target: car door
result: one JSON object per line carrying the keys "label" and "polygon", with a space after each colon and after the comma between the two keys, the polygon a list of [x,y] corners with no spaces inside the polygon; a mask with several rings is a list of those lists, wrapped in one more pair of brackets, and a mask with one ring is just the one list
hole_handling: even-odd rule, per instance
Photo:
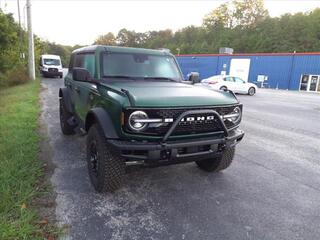
{"label": "car door", "polygon": [[240,78],[238,77],[234,77],[235,83],[235,91],[239,93],[247,93],[248,89],[246,88],[248,88],[246,82]]}
{"label": "car door", "polygon": [[225,76],[227,77],[224,77],[224,83],[226,87],[230,90],[235,91],[235,86],[234,77],[229,76]]}
{"label": "car door", "polygon": [[72,104],[73,107],[74,105],[75,98],[74,89],[74,82],[72,76],[73,65],[74,65],[75,54],[72,54],[70,58],[69,66],[68,68],[68,72],[66,76],[65,77],[64,81],[66,88],[67,88],[70,95],[71,100]]}
{"label": "car door", "polygon": [[[93,91],[96,90],[96,85],[89,82],[82,82],[73,80],[73,97],[74,107],[76,112],[80,118],[80,119],[84,121],[87,113],[89,109]],[[75,60],[74,67],[84,68],[88,70],[92,78],[94,78],[95,72],[95,54],[92,52],[87,52],[83,53],[80,53],[75,56]]]}

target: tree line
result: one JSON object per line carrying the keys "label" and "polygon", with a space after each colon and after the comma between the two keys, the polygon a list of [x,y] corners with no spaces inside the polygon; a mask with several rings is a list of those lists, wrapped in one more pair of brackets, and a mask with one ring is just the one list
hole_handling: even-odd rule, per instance
{"label": "tree line", "polygon": [[120,30],[116,36],[110,32],[97,38],[94,44],[100,44],[150,48],[169,48],[174,54],[205,53],[218,53],[220,47],[229,47],[233,48],[235,53],[268,52],[292,52],[319,51],[320,47],[320,7],[310,12],[291,14],[285,14],[280,17],[271,17],[265,8],[263,0],[235,0],[222,4],[204,17],[202,26],[188,26],[175,32],[169,29],[158,31],[139,32],[131,31],[125,28]]}
{"label": "tree line", "polygon": [[[15,22],[12,14],[4,13],[0,8],[0,88],[19,84],[28,81],[27,62],[28,45],[27,32]],[[37,35],[34,35],[35,56],[36,68],[36,73],[38,70],[40,55],[45,54],[55,54],[60,56],[63,66],[67,66],[69,62],[70,54],[74,49],[81,47],[77,45],[72,47],[54,43],[40,39]]]}

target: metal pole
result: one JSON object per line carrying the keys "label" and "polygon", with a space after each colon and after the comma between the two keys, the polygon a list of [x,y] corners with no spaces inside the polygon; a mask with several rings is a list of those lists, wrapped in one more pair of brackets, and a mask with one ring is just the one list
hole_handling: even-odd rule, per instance
{"label": "metal pole", "polygon": [[20,0],[17,0],[18,15],[19,25],[19,40],[20,38],[19,47],[19,51],[20,59],[24,58],[23,57],[22,48],[22,41],[23,43],[22,36],[22,32],[21,21],[20,6]]}
{"label": "metal pole", "polygon": [[17,0],[18,15],[19,26],[21,29],[21,21],[20,8],[20,2],[21,1]]}
{"label": "metal pole", "polygon": [[27,15],[28,33],[28,60],[29,76],[31,80],[35,80],[35,70],[34,51],[34,44],[32,26],[31,7],[31,0],[27,0],[26,7],[27,5]]}

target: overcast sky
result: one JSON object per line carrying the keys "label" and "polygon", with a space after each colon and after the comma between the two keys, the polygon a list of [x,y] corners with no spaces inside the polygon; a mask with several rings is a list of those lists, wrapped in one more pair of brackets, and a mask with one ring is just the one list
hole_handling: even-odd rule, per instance
{"label": "overcast sky", "polygon": [[[89,45],[93,43],[97,36],[110,31],[116,34],[122,28],[143,32],[150,30],[173,29],[174,31],[189,25],[201,25],[203,16],[226,0],[217,1],[211,0],[169,0],[159,1],[153,0],[137,1],[133,0],[127,1],[99,1],[89,0],[85,1],[69,0],[32,0],[33,25],[34,33],[43,38],[58,43],[72,45],[78,44],[83,45]],[[292,13],[301,11],[306,12],[320,6],[320,0],[284,0],[280,1],[270,0],[265,0],[265,6],[268,10],[271,16],[279,16],[287,12]],[[12,12],[17,20],[17,0],[0,0],[0,8],[7,12]],[[22,23],[26,24],[25,7],[25,0],[20,0]]]}

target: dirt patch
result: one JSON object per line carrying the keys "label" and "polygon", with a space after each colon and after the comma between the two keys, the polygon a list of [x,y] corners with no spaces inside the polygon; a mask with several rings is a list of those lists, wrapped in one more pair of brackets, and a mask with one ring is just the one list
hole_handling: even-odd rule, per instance
{"label": "dirt patch", "polygon": [[[33,204],[37,210],[39,215],[39,220],[38,224],[42,227],[44,238],[52,240],[57,239],[59,230],[58,230],[55,212],[56,206],[56,194],[51,183],[50,179],[53,174],[56,167],[52,161],[53,152],[50,145],[50,141],[48,135],[48,131],[46,123],[44,121],[43,111],[42,110],[39,120],[39,133],[41,137],[40,145],[39,158],[42,164],[43,170],[43,176],[39,179],[38,184],[39,191],[42,193],[40,196],[33,201]],[[40,105],[43,106],[43,98],[41,93],[40,95]],[[41,87],[41,92],[47,91],[46,88]]]}

